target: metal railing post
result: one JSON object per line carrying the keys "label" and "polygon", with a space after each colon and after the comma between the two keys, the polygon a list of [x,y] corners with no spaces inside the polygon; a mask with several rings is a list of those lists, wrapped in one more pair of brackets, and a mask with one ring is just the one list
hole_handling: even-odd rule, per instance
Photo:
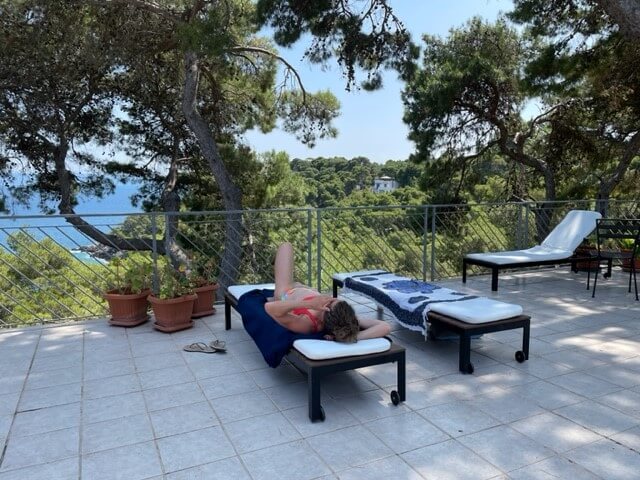
{"label": "metal railing post", "polygon": [[431,231],[431,274],[430,278],[433,282],[435,279],[436,269],[435,260],[436,250],[435,246],[436,234],[436,215],[437,207],[434,205],[432,208]]}
{"label": "metal railing post", "polygon": [[153,292],[157,294],[159,290],[159,282],[158,261],[157,238],[157,221],[155,212],[151,212],[152,243],[153,274],[152,283]]}
{"label": "metal railing post", "polygon": [[317,223],[316,227],[317,231],[317,287],[318,291],[322,291],[322,277],[321,279],[322,271],[322,238],[321,215],[321,210],[317,208]]}
{"label": "metal railing post", "polygon": [[528,248],[529,244],[529,216],[530,212],[529,203],[525,203],[525,220],[524,241],[524,246]]}
{"label": "metal railing post", "polygon": [[523,225],[523,205],[521,202],[518,206],[518,221],[516,231],[516,249],[523,249],[524,247],[523,243],[524,235],[524,231],[525,227]]}
{"label": "metal railing post", "polygon": [[312,284],[312,231],[312,212],[310,208],[307,211],[307,286]]}
{"label": "metal railing post", "polygon": [[422,280],[426,282],[427,270],[427,242],[428,220],[428,206],[425,205],[424,209],[423,228],[423,233],[422,238],[423,236],[422,249]]}

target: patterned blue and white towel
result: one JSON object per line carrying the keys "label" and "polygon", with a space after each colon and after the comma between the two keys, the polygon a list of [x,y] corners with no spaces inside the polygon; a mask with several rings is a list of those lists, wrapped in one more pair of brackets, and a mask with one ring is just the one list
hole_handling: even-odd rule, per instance
{"label": "patterned blue and white towel", "polygon": [[345,288],[367,297],[386,308],[400,324],[411,330],[426,332],[426,317],[433,304],[445,302],[462,302],[478,298],[477,296],[460,293],[450,289],[418,280],[414,280],[387,272],[377,274],[357,275],[346,278],[344,284]]}

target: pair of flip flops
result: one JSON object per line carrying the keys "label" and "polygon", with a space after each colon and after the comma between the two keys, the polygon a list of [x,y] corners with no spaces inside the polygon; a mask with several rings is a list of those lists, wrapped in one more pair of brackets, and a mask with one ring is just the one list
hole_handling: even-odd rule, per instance
{"label": "pair of flip flops", "polygon": [[214,340],[207,345],[203,342],[196,342],[186,346],[182,349],[187,352],[210,353],[226,353],[226,345],[224,341],[218,340]]}

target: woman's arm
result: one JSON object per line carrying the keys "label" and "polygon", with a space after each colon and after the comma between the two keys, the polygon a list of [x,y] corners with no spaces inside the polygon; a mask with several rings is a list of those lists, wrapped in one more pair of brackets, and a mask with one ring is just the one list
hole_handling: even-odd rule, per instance
{"label": "woman's arm", "polygon": [[320,295],[308,300],[279,300],[265,303],[265,311],[276,321],[281,325],[286,328],[297,333],[308,333],[312,325],[310,320],[304,315],[295,315],[290,313],[293,309],[302,308],[317,310],[328,310],[328,304],[334,299],[326,295]]}
{"label": "woman's arm", "polygon": [[371,319],[362,319],[358,319],[361,330],[358,334],[357,339],[359,340],[383,337],[389,334],[391,330],[389,325],[386,321]]}
{"label": "woman's arm", "polygon": [[292,310],[299,308],[304,308],[316,310],[329,310],[328,305],[335,300],[333,297],[326,295],[319,295],[307,300],[278,300],[265,303],[265,309],[273,318],[284,316]]}

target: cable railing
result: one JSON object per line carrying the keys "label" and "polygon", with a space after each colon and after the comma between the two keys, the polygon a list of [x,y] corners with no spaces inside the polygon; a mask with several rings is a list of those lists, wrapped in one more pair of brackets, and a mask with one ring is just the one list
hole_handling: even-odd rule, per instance
{"label": "cable railing", "polygon": [[[118,236],[121,242],[96,241],[96,237],[72,225],[65,215],[0,216],[0,328],[71,321],[107,315],[107,306],[102,297],[114,268],[114,259],[126,257],[129,261],[151,264],[154,274],[154,290],[158,288],[159,272],[168,252],[178,250],[188,258],[195,256],[207,257],[220,266],[225,235],[233,231],[241,244],[240,255],[231,261],[237,271],[225,273],[237,283],[272,282],[274,253],[281,242],[290,241],[296,250],[296,278],[323,291],[330,291],[332,274],[336,272],[372,269],[382,269],[425,280],[436,280],[461,276],[461,258],[465,253],[527,248],[541,242],[549,231],[572,209],[594,210],[596,203],[593,199],[547,203],[534,202],[364,207],[306,208],[261,210],[160,213],[100,214],[80,216],[101,233]],[[610,200],[606,216],[614,218],[639,218],[640,212],[637,200]],[[174,230],[174,235],[165,235],[167,229]]]}

